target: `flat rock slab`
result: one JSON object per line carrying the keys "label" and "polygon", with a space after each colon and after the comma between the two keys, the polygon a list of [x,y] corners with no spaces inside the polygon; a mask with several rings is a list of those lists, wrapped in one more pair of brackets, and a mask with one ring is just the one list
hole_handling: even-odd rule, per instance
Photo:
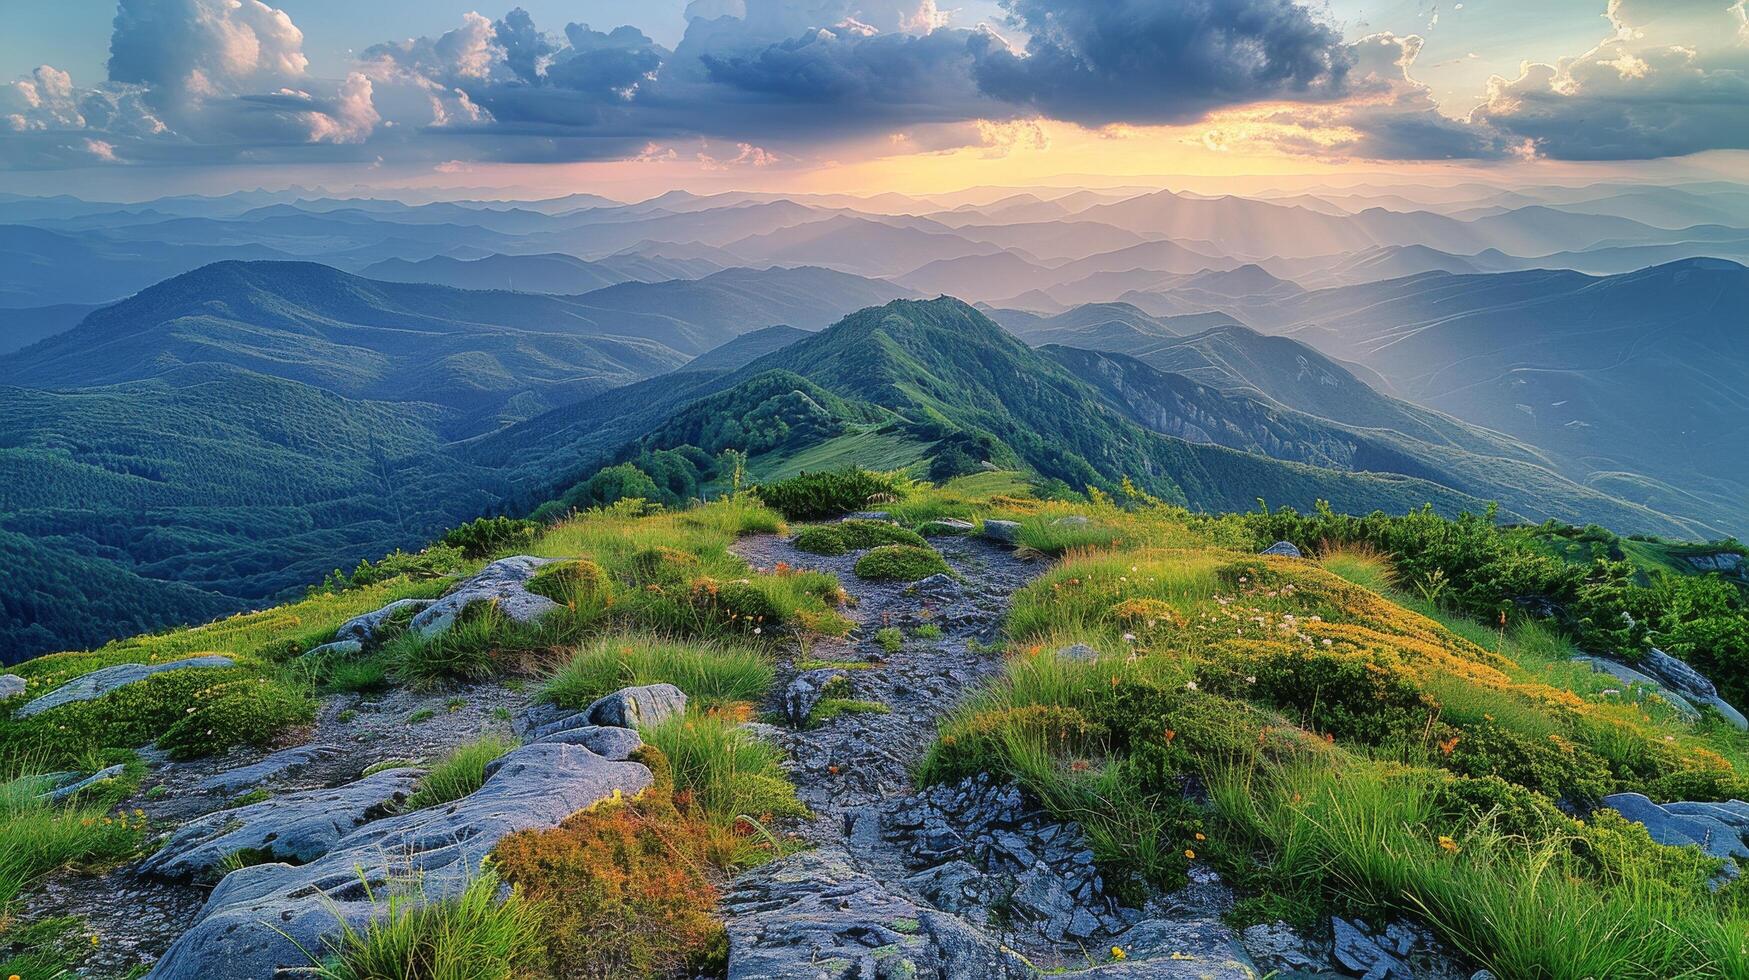
{"label": "flat rock slab", "polygon": [[16,717],[25,718],[68,704],[99,698],[121,687],[140,681],[157,674],[186,669],[210,669],[234,666],[234,661],[225,656],[205,655],[157,664],[120,664],[100,669],[81,676],[27,703],[16,711]]}
{"label": "flat rock slab", "polygon": [[384,909],[370,899],[418,876],[425,901],[434,901],[460,895],[496,842],[516,830],[552,828],[572,814],[619,792],[632,796],[653,783],[651,772],[639,763],[608,761],[578,745],[529,745],[509,753],[477,792],[453,803],[372,821],[338,841],[325,855],[306,865],[268,864],[242,868],[226,876],[213,891],[194,926],[172,945],[148,976],[161,980],[264,980],[282,969],[309,969],[312,955],[323,956],[339,938],[341,921],[360,929]]}
{"label": "flat rock slab", "polygon": [[535,739],[531,744],[557,744],[580,745],[606,759],[620,761],[627,759],[643,745],[640,735],[633,729],[607,726],[580,725],[550,732]]}
{"label": "flat rock slab", "polygon": [[178,880],[210,878],[229,856],[242,850],[302,864],[322,856],[359,827],[390,812],[412,794],[424,770],[401,768],[379,772],[342,786],[286,794],[241,807],[214,812],[181,826],[164,846],[141,864],[140,872]]}
{"label": "flat rock slab", "polygon": [[542,567],[560,560],[528,556],[515,556],[492,562],[475,575],[465,580],[452,591],[424,608],[413,617],[409,628],[415,635],[428,638],[447,631],[468,607],[483,602],[495,603],[498,611],[513,623],[524,625],[533,623],[562,607],[550,598],[528,591],[526,585]]}
{"label": "flat rock slab", "polygon": [[1575,662],[1586,663],[1594,672],[1607,674],[1628,685],[1638,685],[1648,688],[1667,702],[1688,721],[1693,722],[1700,720],[1700,712],[1689,700],[1666,687],[1658,679],[1624,664],[1603,658],[1584,655],[1579,655],[1572,658]]}
{"label": "flat rock slab", "polygon": [[1189,920],[1144,920],[1115,938],[1111,944],[1125,951],[1125,959],[1073,974],[1109,980],[1255,980],[1263,975],[1248,956],[1232,930],[1217,919],[1193,919]]}
{"label": "flat rock slab", "polygon": [[202,791],[235,794],[258,788],[264,783],[287,775],[321,761],[339,756],[344,752],[337,746],[317,744],[293,747],[273,753],[255,763],[220,772],[201,781],[196,788]]}
{"label": "flat rock slab", "polygon": [[1038,971],[960,918],[911,903],[855,868],[841,847],[832,846],[795,854],[741,877],[723,900],[729,936],[729,980],[845,980],[881,977],[955,978],[1034,978]]}
{"label": "flat rock slab", "polygon": [[1265,555],[1298,558],[1304,558],[1303,554],[1299,548],[1291,542],[1283,540],[1274,543],[1259,553]]}
{"label": "flat rock slab", "polygon": [[89,776],[60,786],[42,794],[42,798],[50,802],[58,802],[99,784],[122,776],[125,772],[125,765],[116,764],[103,769]]}

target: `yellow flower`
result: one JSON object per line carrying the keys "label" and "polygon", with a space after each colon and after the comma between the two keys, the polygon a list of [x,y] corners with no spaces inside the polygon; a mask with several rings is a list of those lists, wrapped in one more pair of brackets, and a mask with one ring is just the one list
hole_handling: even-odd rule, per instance
{"label": "yellow flower", "polygon": [[1194,835],[1195,840],[1200,841],[1198,842],[1206,841],[1206,836],[1200,832],[1196,832]]}
{"label": "yellow flower", "polygon": [[1184,852],[1184,854],[1187,859],[1194,860],[1196,857],[1194,850],[1187,848]]}
{"label": "yellow flower", "polygon": [[1460,851],[1459,845],[1450,836],[1441,835],[1438,839],[1438,846],[1449,853],[1456,853]]}
{"label": "yellow flower", "polygon": [[[1114,961],[1121,961],[1127,958],[1127,953],[1119,946],[1114,945],[1111,949],[1111,956]],[[17,980],[17,978],[12,978],[12,980]]]}
{"label": "yellow flower", "polygon": [[97,947],[100,943],[99,935],[93,934],[90,937],[90,942],[93,947]]}

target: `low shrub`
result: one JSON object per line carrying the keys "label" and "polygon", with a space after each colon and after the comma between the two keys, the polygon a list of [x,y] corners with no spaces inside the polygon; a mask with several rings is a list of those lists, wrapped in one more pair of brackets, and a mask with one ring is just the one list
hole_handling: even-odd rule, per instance
{"label": "low shrub", "polygon": [[562,707],[579,709],[623,687],[662,683],[671,683],[686,693],[694,710],[757,700],[770,688],[775,673],[767,658],[756,650],[736,645],[671,640],[649,635],[603,637],[579,649],[544,685],[538,697]]}
{"label": "low shrub", "polygon": [[851,549],[843,534],[833,525],[817,525],[804,528],[797,534],[792,543],[798,550],[812,554],[831,557],[847,554]]}
{"label": "low shrub", "polygon": [[858,550],[891,544],[901,544],[916,547],[927,547],[928,543],[920,534],[887,521],[875,520],[852,519],[842,521],[832,526],[842,538],[850,550]]}
{"label": "low shrub", "polygon": [[535,521],[501,517],[482,517],[447,531],[440,540],[441,544],[458,549],[468,559],[483,559],[507,550],[526,547],[534,542],[540,527]]}
{"label": "low shrub", "polygon": [[854,569],[856,576],[867,580],[912,582],[937,574],[951,573],[951,569],[939,553],[930,548],[907,545],[885,545],[871,550],[858,560]]}
{"label": "low shrub", "polygon": [[182,760],[216,754],[241,743],[265,748],[277,736],[290,727],[311,722],[315,714],[315,703],[303,692],[266,678],[219,683],[194,693],[187,703],[183,715],[158,738],[156,744],[174,759]]}
{"label": "low shrub", "polygon": [[488,764],[517,747],[517,740],[487,735],[456,747],[428,770],[406,802],[405,810],[418,810],[458,800],[478,790],[485,780],[484,770]]}
{"label": "low shrub", "polygon": [[789,479],[758,485],[751,490],[760,500],[791,520],[818,520],[837,516],[864,508],[876,497],[901,495],[902,488],[896,478],[856,468],[831,472],[805,473]]}
{"label": "low shrub", "polygon": [[502,885],[498,872],[489,866],[482,868],[458,897],[430,902],[415,889],[385,885],[384,911],[359,928],[342,919],[342,931],[330,956],[312,972],[323,980],[518,980],[542,964],[542,910],[515,888],[501,898]]}
{"label": "low shrub", "polygon": [[576,814],[551,831],[521,831],[498,842],[493,859],[506,879],[544,910],[546,975],[586,980],[718,974],[726,953],[726,935],[713,914],[717,893],[706,855],[711,848],[709,826],[677,810],[667,789],[656,787],[631,800],[605,802]]}
{"label": "low shrub", "polygon": [[903,648],[903,633],[896,627],[885,627],[877,630],[874,636],[875,641],[887,654],[895,654]]}
{"label": "low shrub", "polygon": [[672,586],[686,583],[699,574],[701,566],[699,559],[691,553],[664,546],[656,546],[641,550],[632,555],[627,564],[628,583],[638,588],[654,584],[660,586]]}

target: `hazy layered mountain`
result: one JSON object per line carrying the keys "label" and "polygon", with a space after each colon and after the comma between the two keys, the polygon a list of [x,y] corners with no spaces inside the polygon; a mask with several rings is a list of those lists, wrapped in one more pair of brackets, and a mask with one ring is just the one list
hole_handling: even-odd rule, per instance
{"label": "hazy layered mountain", "polygon": [[51,306],[16,309],[0,309],[0,354],[7,354],[73,328],[88,315],[101,307],[96,305],[61,304]]}
{"label": "hazy layered mountain", "polygon": [[657,256],[621,255],[590,262],[561,253],[537,255],[495,255],[467,261],[443,255],[417,262],[394,258],[365,267],[360,274],[367,278],[398,282],[421,282],[470,289],[493,289],[554,294],[578,294],[628,281],[652,282],[701,277],[721,270],[721,265],[701,259],[668,259]]}
{"label": "hazy layered mountain", "polygon": [[1565,271],[1534,271],[1486,276],[1429,275],[1312,293],[1252,312],[1268,325],[1379,372],[1401,396],[1529,442],[1560,460],[1576,475],[1608,480],[1613,493],[1739,530],[1749,526],[1749,460],[1737,448],[1749,443],[1749,353],[1741,311],[1749,306],[1749,268],[1722,260],[1696,259],[1603,279]]}
{"label": "hazy layered mountain", "polygon": [[753,263],[788,264],[806,263],[871,276],[896,276],[933,261],[999,252],[997,246],[972,241],[954,234],[894,225],[858,217],[840,216],[740,239],[724,245],[726,250]]}

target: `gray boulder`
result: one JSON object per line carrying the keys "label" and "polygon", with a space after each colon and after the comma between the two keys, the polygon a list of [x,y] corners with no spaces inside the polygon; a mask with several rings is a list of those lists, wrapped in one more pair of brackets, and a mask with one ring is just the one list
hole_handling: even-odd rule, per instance
{"label": "gray boulder", "polygon": [[5,700],[23,695],[26,691],[27,683],[23,677],[13,674],[0,675],[0,702]]}
{"label": "gray boulder", "polygon": [[346,836],[372,820],[389,814],[413,792],[424,770],[399,768],[378,772],[346,785],[287,794],[233,809],[221,810],[198,818],[180,827],[158,851],[141,863],[139,871],[161,877],[184,880],[217,877],[215,873],[232,854],[245,850],[263,858],[305,863],[327,854]]}
{"label": "gray boulder", "polygon": [[1308,943],[1287,922],[1277,921],[1272,923],[1251,925],[1242,931],[1242,942],[1246,950],[1263,968],[1296,973],[1316,972],[1323,966],[1319,958],[1314,956]]}
{"label": "gray boulder", "polygon": [[982,533],[984,537],[1002,544],[1015,545],[1019,543],[1019,536],[1020,524],[1014,521],[991,519],[986,519],[982,526]]}
{"label": "gray boulder", "polygon": [[728,977],[732,980],[851,980],[855,978],[972,978],[1004,980],[1039,976],[1029,964],[958,917],[910,902],[856,869],[841,846],[829,846],[792,855],[740,877],[721,901],[729,937]]}
{"label": "gray boulder", "polygon": [[20,718],[29,717],[67,704],[96,699],[124,686],[158,674],[187,669],[213,669],[233,666],[234,662],[228,657],[216,655],[205,655],[157,664],[120,664],[90,672],[38,697],[18,709],[15,714]]}
{"label": "gray boulder", "polygon": [[820,668],[803,672],[795,677],[785,689],[783,700],[784,714],[789,723],[798,728],[804,726],[818,703],[823,698],[828,687],[835,683],[849,681],[845,671],[835,668]]}
{"label": "gray boulder", "polygon": [[355,656],[363,651],[364,645],[362,641],[348,638],[335,641],[315,647],[303,654],[303,658],[318,658],[330,656],[343,657]]}
{"label": "gray boulder", "polygon": [[1693,702],[1713,708],[1729,723],[1741,730],[1749,730],[1749,718],[1719,695],[1715,685],[1706,677],[1684,661],[1656,648],[1652,648],[1638,661],[1646,671],[1664,682],[1665,686]]}
{"label": "gray boulder", "polygon": [[673,716],[684,714],[688,699],[680,689],[671,684],[660,683],[651,685],[625,688],[597,700],[582,712],[586,724],[627,728],[656,724]]}
{"label": "gray boulder", "polygon": [[644,744],[636,731],[628,728],[586,725],[554,731],[534,740],[533,744],[566,744],[583,746],[603,758],[615,761],[626,760]]}
{"label": "gray boulder", "polygon": [[262,784],[323,760],[342,755],[342,749],[329,745],[314,744],[294,747],[273,753],[253,764],[223,771],[209,777],[198,784],[197,788],[203,791],[233,794],[256,788]]}
{"label": "gray boulder", "polygon": [[969,534],[975,530],[975,525],[971,522],[955,518],[939,518],[925,522],[917,528],[918,532],[926,537],[933,536],[952,536]]}
{"label": "gray boulder", "polygon": [[846,515],[840,519],[841,522],[845,521],[862,520],[877,521],[891,523],[896,523],[889,512],[875,510],[854,512]]}
{"label": "gray boulder", "polygon": [[60,786],[42,794],[42,798],[50,802],[57,802],[77,794],[104,782],[120,777],[125,771],[125,766],[117,764],[107,767],[87,777]]}
{"label": "gray boulder", "polygon": [[1263,550],[1259,554],[1297,558],[1304,558],[1303,553],[1292,543],[1284,540],[1276,542]]}
{"label": "gray boulder", "polygon": [[521,625],[531,624],[563,607],[545,596],[528,591],[527,583],[541,568],[558,560],[528,556],[514,556],[493,562],[415,615],[408,628],[417,636],[429,638],[447,631],[467,608],[479,603],[495,603],[498,611],[513,623]]}
{"label": "gray boulder", "polygon": [[282,969],[308,969],[312,955],[323,956],[338,939],[341,921],[359,929],[383,911],[382,898],[396,884],[419,879],[423,901],[437,901],[462,893],[495,843],[516,830],[553,828],[570,815],[619,792],[630,796],[652,785],[651,771],[638,763],[608,761],[580,746],[551,744],[522,747],[510,753],[476,793],[453,803],[372,821],[340,839],[326,854],[306,865],[268,864],[242,868],[226,876],[212,892],[193,926],[173,944],[148,975],[156,980],[262,980]]}
{"label": "gray boulder", "polygon": [[336,640],[351,640],[364,645],[375,641],[386,623],[404,611],[418,612],[432,605],[435,600],[408,598],[394,601],[374,611],[352,618],[341,625],[336,632]]}

